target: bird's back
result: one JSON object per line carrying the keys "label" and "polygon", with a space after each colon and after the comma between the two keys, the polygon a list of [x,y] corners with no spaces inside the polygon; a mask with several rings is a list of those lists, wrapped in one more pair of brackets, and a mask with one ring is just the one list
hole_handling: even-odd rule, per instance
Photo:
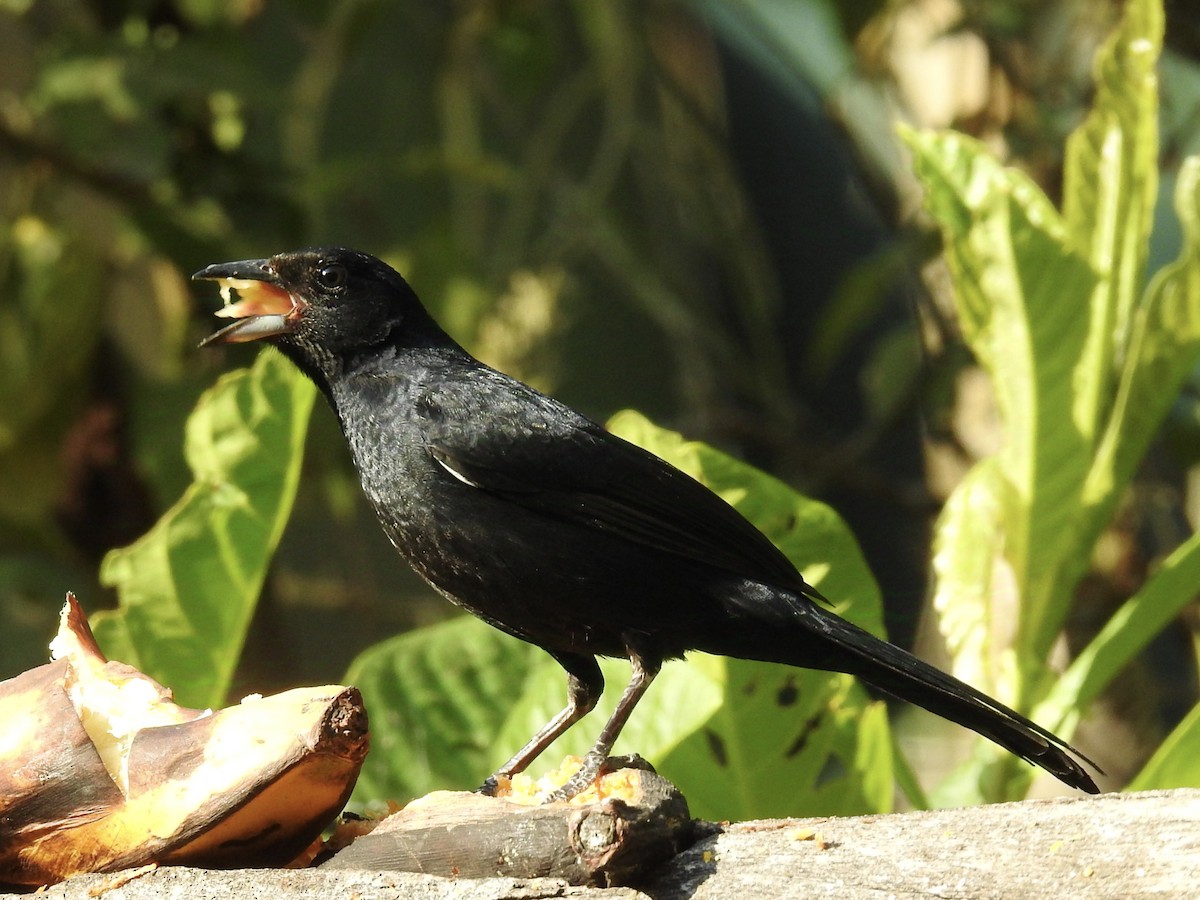
{"label": "bird's back", "polygon": [[416,570],[446,596],[495,625],[554,651],[624,655],[631,634],[666,658],[712,643],[711,635],[728,632],[729,597],[745,582],[767,582],[794,594],[807,589],[798,572],[763,535],[709,489],[650,454],[618,438],[562,404],[505,375],[458,356],[425,356],[382,371],[377,367],[344,380],[332,394],[366,492],[391,540]]}

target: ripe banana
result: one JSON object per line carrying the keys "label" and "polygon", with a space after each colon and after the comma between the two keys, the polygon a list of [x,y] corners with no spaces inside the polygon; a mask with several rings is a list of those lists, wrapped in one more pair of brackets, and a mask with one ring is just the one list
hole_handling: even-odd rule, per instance
{"label": "ripe banana", "polygon": [[340,686],[301,688],[264,698],[252,697],[219,711],[187,709],[172,702],[170,691],[136,669],[104,658],[73,595],[68,595],[52,650],[54,661],[0,683],[0,883],[35,885],[52,883],[84,871],[110,871],[151,863],[221,867],[286,865],[307,848],[342,808],[351,791],[368,748],[367,718],[358,690]]}

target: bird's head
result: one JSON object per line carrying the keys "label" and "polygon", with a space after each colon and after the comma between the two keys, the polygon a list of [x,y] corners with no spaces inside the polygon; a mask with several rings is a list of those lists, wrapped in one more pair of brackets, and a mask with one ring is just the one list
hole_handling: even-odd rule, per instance
{"label": "bird's head", "polygon": [[[276,345],[305,369],[330,377],[347,360],[394,342],[399,328],[420,333],[436,328],[403,278],[389,266],[369,254],[342,248],[315,248],[259,259],[213,264],[192,275],[195,280],[217,281],[226,305],[215,314],[235,321],[206,338],[200,345],[266,340]],[[238,298],[235,302],[230,291],[237,291]]]}

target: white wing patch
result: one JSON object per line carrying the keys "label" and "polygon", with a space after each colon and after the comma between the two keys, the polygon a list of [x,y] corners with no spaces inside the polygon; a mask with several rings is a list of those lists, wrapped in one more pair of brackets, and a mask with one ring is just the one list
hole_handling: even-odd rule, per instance
{"label": "white wing patch", "polygon": [[434,454],[434,458],[440,466],[457,480],[469,486],[476,488],[480,488],[482,486],[472,481],[462,473],[457,470],[438,454]]}

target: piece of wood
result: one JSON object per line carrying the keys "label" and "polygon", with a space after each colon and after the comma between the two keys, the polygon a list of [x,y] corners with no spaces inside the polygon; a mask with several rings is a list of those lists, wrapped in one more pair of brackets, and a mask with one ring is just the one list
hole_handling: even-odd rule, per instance
{"label": "piece of wood", "polygon": [[438,792],[415,801],[324,863],[324,868],[402,871],[459,877],[559,877],[571,884],[616,885],[633,883],[693,842],[693,826],[685,800],[674,785],[652,771],[631,769],[621,771],[630,788],[624,800],[612,797],[583,805],[560,803],[532,806],[466,792]]}
{"label": "piece of wood", "polygon": [[642,888],[657,900],[723,900],[730,897],[836,897],[840,900],[919,897],[960,898],[1071,898],[1200,897],[1200,790],[1177,790],[998,804],[974,808],[846,818],[779,820],[739,823],[701,840],[664,867]]}
{"label": "piece of wood", "polygon": [[[240,900],[267,896],[279,900],[321,900],[333,896],[362,900],[451,900],[574,898],[589,900],[671,900],[678,898],[753,900],[834,897],[844,900],[927,897],[1080,900],[1195,897],[1200,880],[1200,790],[1178,790],[1006,804],[966,809],[833,819],[803,819],[740,823],[705,837],[663,865],[637,888],[569,887],[562,880],[498,878],[473,879],[329,869],[207,871],[161,867],[121,884],[119,875],[82,875],[38,893],[39,900],[165,900],[219,897]],[[21,900],[17,895],[0,895],[0,900]]]}
{"label": "piece of wood", "polygon": [[123,873],[80,875],[35,895],[0,894],[6,900],[26,900],[33,895],[37,900],[225,900],[393,900],[575,900],[649,900],[646,895],[629,888],[608,888],[573,887],[558,879],[518,879],[514,878],[450,879],[414,873],[314,869],[292,870],[205,870],[182,867],[162,867],[122,882]]}

